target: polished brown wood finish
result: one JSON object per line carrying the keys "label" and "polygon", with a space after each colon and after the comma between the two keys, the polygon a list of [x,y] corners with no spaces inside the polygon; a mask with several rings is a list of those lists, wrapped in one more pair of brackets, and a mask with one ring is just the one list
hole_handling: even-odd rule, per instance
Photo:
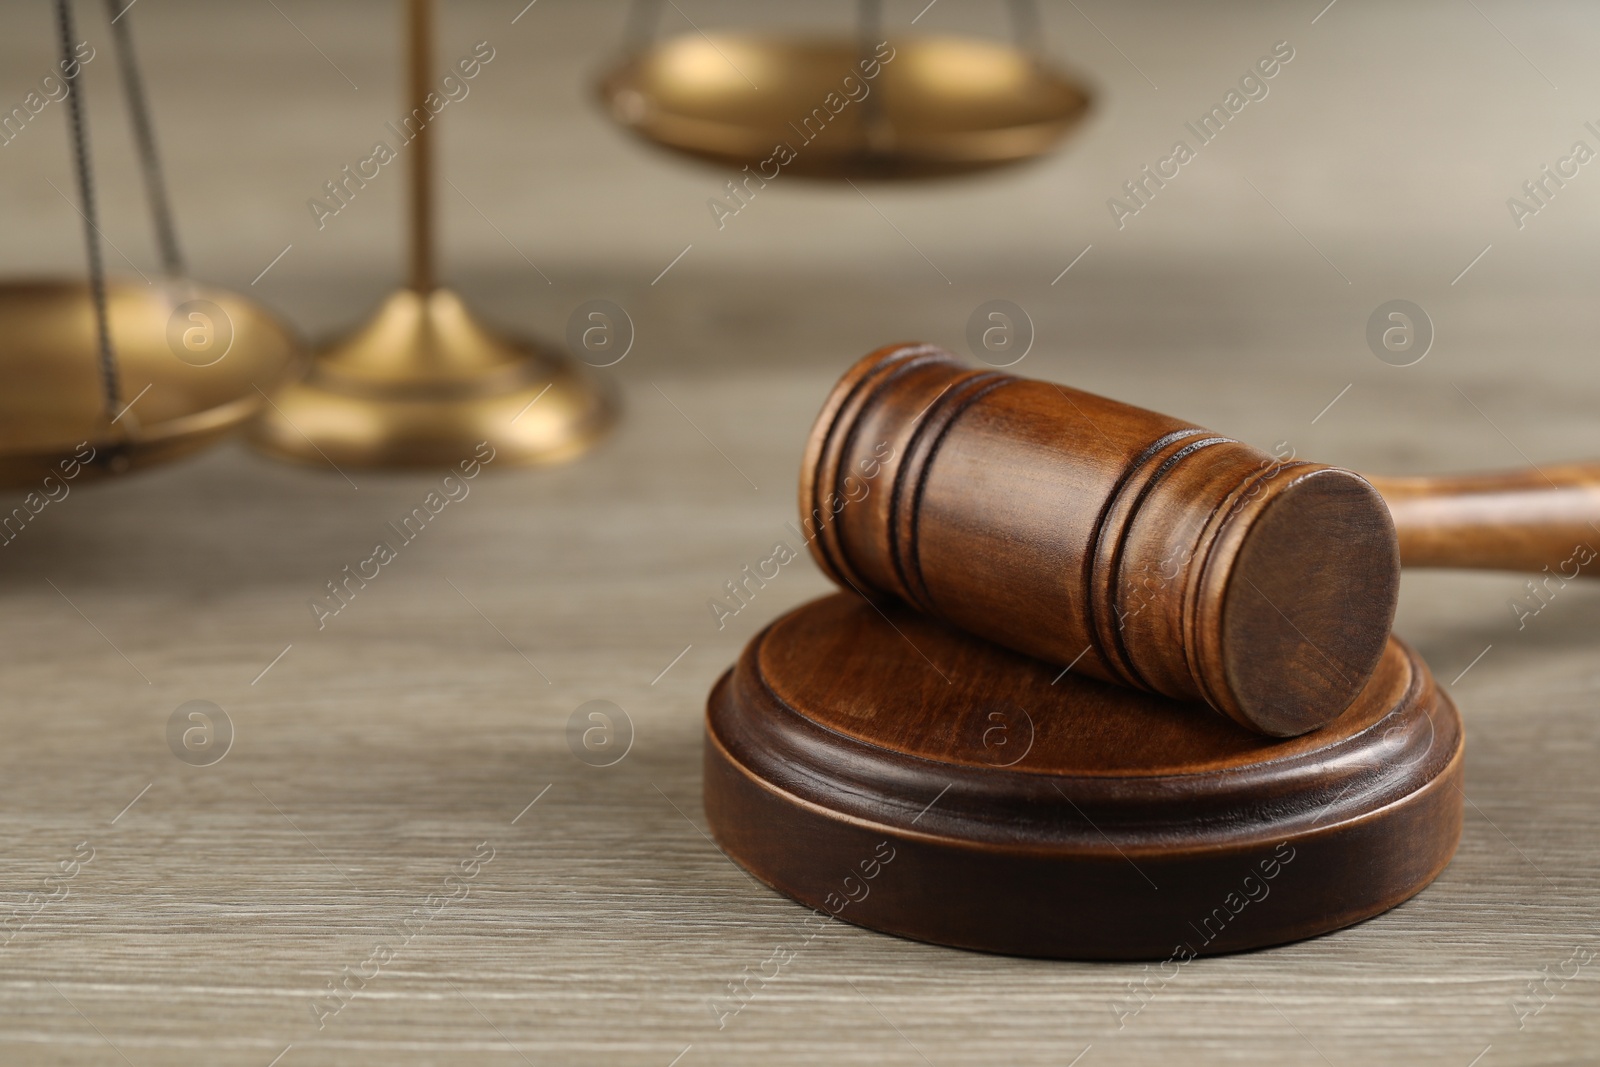
{"label": "polished brown wood finish", "polygon": [[704,783],[707,818],[720,846],[755,875],[798,901],[862,926],[943,944],[1021,955],[1102,959],[1173,959],[1240,950],[1314,936],[1378,914],[1419,891],[1449,863],[1462,827],[1462,733],[1457,711],[1412,650],[1391,639],[1368,683],[1347,713],[1326,728],[1288,740],[1270,739],[1163,697],[1097,681],[990,644],[892,602],[876,606],[847,593],[805,604],[758,635],[709,697]]}
{"label": "polished brown wood finish", "polygon": [[1357,696],[1385,651],[1398,591],[1398,560],[1394,530],[1384,500],[1359,476],[1335,468],[1288,461],[1175,419],[1062,386],[964,366],[951,355],[928,345],[896,345],[875,352],[847,372],[826,402],[810,438],[801,472],[801,518],[816,561],[841,585],[871,597],[888,595],[1004,645],[1090,675],[1184,700],[1206,702],[1246,727],[1279,737],[1302,733],[1330,722]]}
{"label": "polished brown wood finish", "polygon": [[1398,530],[1401,559],[1405,566],[1448,567],[1542,571],[1572,579],[1597,557],[1595,545],[1600,545],[1600,465],[1559,465],[1537,469],[1438,477],[1369,479],[1387,501]]}

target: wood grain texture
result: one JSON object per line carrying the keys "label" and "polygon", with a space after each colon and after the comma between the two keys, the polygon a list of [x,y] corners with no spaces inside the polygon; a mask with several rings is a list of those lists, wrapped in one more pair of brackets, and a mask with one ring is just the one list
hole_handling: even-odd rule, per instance
{"label": "wood grain texture", "polygon": [[[100,1032],[135,1062],[262,1067],[293,1042],[280,1067],[361,1063],[615,1064],[720,1063],[922,1063],[884,1015],[941,1064],[991,1059],[1058,1065],[1091,1044],[1101,1062],[1319,1062],[1297,1030],[1338,1064],[1380,1055],[1465,1064],[1490,1043],[1511,1062],[1569,1062],[1599,1037],[1588,978],[1571,983],[1519,1034],[1511,1002],[1594,934],[1595,720],[1592,645],[1600,603],[1575,586],[1519,635],[1502,601],[1516,587],[1423,575],[1410,627],[1448,682],[1491,641],[1495,647],[1454,688],[1469,719],[1468,815],[1459,856],[1428,892],[1388,914],[1327,938],[1246,956],[1192,963],[1120,1029],[1116,1009],[1147,976],[1140,966],[1029,962],[938,949],[839,925],[828,928],[721,1030],[708,1006],[805,932],[804,910],[745,876],[703,837],[699,770],[705,693],[760,625],[830,585],[797,560],[719,632],[705,601],[785,535],[795,451],[832,370],[716,380],[661,378],[658,383],[763,489],[754,492],[648,383],[635,388],[617,439],[580,465],[543,473],[492,472],[320,633],[304,602],[433,486],[425,475],[341,477],[275,465],[236,449],[68,497],[6,550],[0,881],[18,906],[85,840],[98,851],[68,887],[0,952],[0,1050],[9,1063],[119,1064]],[[463,900],[452,901],[325,1030],[317,1030],[312,998],[367,958],[485,840],[498,850]],[[197,697],[223,705],[239,730],[232,753],[211,769],[180,764],[163,738],[173,710]],[[616,701],[635,722],[634,751],[608,770],[580,764],[565,742],[570,714],[591,698]]]}
{"label": "wood grain texture", "polygon": [[[1576,586],[1519,634],[1502,601],[1516,583],[1423,574],[1408,623],[1448,682],[1491,641],[1495,647],[1454,688],[1469,720],[1468,816],[1458,857],[1426,893],[1386,915],[1326,938],[1251,955],[1190,963],[1119,1028],[1119,1015],[1155,968],[1000,959],[912,943],[839,924],[826,929],[721,1030],[709,1008],[776,951],[807,936],[804,910],[739,872],[704,836],[699,773],[705,693],[761,625],[830,585],[798,560],[719,632],[705,600],[784,535],[795,452],[831,371],[657,382],[763,489],[754,492],[651,386],[634,387],[620,435],[586,463],[550,472],[490,474],[320,633],[304,601],[433,484],[425,475],[369,475],[355,491],[337,475],[275,465],[236,449],[69,497],[6,549],[0,876],[8,905],[20,905],[85,840],[98,851],[69,887],[0,951],[0,1055],[17,1064],[120,1064],[101,1032],[134,1062],[262,1067],[293,1042],[282,1064],[665,1064],[691,1044],[686,1063],[922,1063],[884,1016],[941,1064],[990,1060],[1059,1065],[1089,1045],[1101,1062],[1321,1062],[1306,1039],[1340,1065],[1378,1057],[1465,1064],[1488,1044],[1508,1062],[1572,1062],[1599,1037],[1587,970],[1519,1033],[1512,1001],[1594,936],[1596,727],[1592,649],[1600,602]],[[463,900],[452,901],[325,1030],[317,1030],[312,999],[370,955],[484,840],[498,850]],[[206,770],[177,762],[163,738],[172,710],[196,697],[222,704],[239,730],[232,753]],[[565,741],[569,715],[589,699],[615,700],[635,722],[634,751],[608,770],[580,764]]]}

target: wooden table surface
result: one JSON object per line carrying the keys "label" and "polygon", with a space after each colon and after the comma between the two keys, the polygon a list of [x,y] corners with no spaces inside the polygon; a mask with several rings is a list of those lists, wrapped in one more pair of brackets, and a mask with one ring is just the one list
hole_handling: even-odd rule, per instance
{"label": "wooden table surface", "polygon": [[[511,128],[529,105],[570,135],[554,155],[511,137],[493,141],[488,169],[446,152],[441,161],[552,278],[548,287],[462,204],[449,208],[452,274],[500,319],[559,338],[569,308],[596,294],[622,302],[640,329],[637,350],[607,375],[625,400],[624,420],[602,448],[559,470],[491,469],[321,629],[307,603],[428,494],[438,476],[286,467],[234,445],[120,482],[77,486],[0,550],[0,918],[0,1062],[36,1064],[823,1064],[1406,1063],[1455,1067],[1594,1062],[1600,1055],[1600,668],[1600,586],[1571,585],[1519,630],[1517,575],[1408,574],[1398,623],[1459,701],[1468,732],[1467,823],[1457,858],[1430,889],[1388,915],[1308,943],[1189,964],[1164,984],[1141,966],[999,959],[832,925],[735,1016],[713,1014],[731,982],[801,936],[802,909],[747,877],[707,839],[700,801],[701,716],[706,690],[765,621],[829,588],[809,561],[795,562],[720,630],[707,600],[784,535],[804,432],[834,376],[871,346],[914,336],[961,350],[968,314],[997,296],[1027,308],[1040,338],[1018,369],[1180,415],[1261,445],[1385,474],[1459,470],[1600,455],[1593,331],[1593,190],[1576,182],[1522,232],[1501,202],[1581,131],[1594,19],[1576,8],[1519,25],[1510,9],[1371,11],[1283,11],[1083,8],[1162,88],[1157,92],[1067,8],[1049,21],[1110,101],[1073,152],[1040,168],[939,190],[776,188],[746,234],[719,234],[702,207],[721,176],[635,148],[583,108],[581,79],[615,38],[619,8],[547,2],[522,18],[549,36],[504,46],[503,72],[554,95],[491,93],[459,133]],[[392,196],[321,245],[301,203],[372,122],[268,153],[250,138],[293,126],[288,114],[251,112],[208,173],[180,136],[174,177],[203,273],[264,299],[310,330],[355,321],[392,279]],[[388,5],[274,4],[229,21],[209,7],[144,0],[139,28],[157,59],[214,40],[193,62],[214,79],[234,48],[250,78],[288,64],[276,90],[301,117],[387,92]],[[1285,35],[1303,42],[1304,92],[1283,81],[1260,120],[1122,233],[1109,224],[1102,201],[1243,66]],[[22,205],[5,269],[76,269],[74,217],[45,183],[67,173],[55,131],[2,151],[0,176]],[[1362,341],[1368,313],[1395,296],[1421,301],[1439,327],[1436,349],[1413,368],[1381,364]],[[633,744],[614,766],[588,766],[568,742],[573,712],[596,699],[624,710]],[[192,767],[168,745],[169,722],[189,700],[221,707],[234,739],[218,763]],[[8,14],[6,99],[49,54],[43,16]],[[1404,91],[1364,144],[1338,144],[1342,101]],[[182,89],[182,64],[151,64],[180,119],[209,104]],[[1496,101],[1488,110],[1428,112],[1439,84]],[[107,234],[147,264],[137,216],[122,215]],[[351,93],[291,28],[291,19],[363,86]],[[1414,66],[1378,64],[1377,50],[1405,32]],[[474,3],[451,17],[497,26],[516,12]],[[1360,189],[1355,174],[1398,173],[1396,189]],[[254,288],[249,279],[287,243],[297,249]],[[1430,18],[1456,50],[1426,54]],[[650,279],[687,243],[695,250],[656,285]],[[356,34],[363,19],[385,27],[376,44]],[[223,80],[242,109],[260,96]],[[1552,91],[1515,51],[1562,84]]]}

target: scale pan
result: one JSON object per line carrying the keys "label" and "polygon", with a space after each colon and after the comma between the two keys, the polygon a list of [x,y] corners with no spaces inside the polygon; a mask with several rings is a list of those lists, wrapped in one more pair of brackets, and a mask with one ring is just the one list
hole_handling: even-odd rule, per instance
{"label": "scale pan", "polygon": [[[616,120],[648,141],[715,163],[760,171],[770,180],[774,170],[818,178],[910,179],[958,174],[1026,161],[1046,154],[1085,117],[1091,99],[1085,88],[1035,56],[1003,43],[961,36],[927,36],[893,42],[874,79],[863,77],[868,55],[858,41],[844,38],[804,38],[726,33],[676,36],[625,58],[602,78],[598,92]],[[794,156],[785,164],[774,151],[785,144]]]}
{"label": "scale pan", "polygon": [[[116,280],[107,286],[108,313],[124,403],[138,399],[114,425],[107,420],[98,365],[96,320],[88,286],[80,282],[38,280],[0,283],[0,487],[34,487],[88,443],[95,452],[77,478],[125,471],[174,459],[204,448],[251,417],[265,401],[263,395],[281,383],[305,357],[303,344],[285,324],[237,294],[184,281],[147,285]],[[175,316],[180,307],[191,301],[204,302]]]}

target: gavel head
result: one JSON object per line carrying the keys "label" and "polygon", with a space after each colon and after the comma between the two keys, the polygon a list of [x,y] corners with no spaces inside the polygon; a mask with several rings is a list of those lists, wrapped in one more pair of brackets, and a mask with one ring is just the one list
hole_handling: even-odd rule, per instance
{"label": "gavel head", "polygon": [[816,560],[837,583],[869,597],[892,596],[974,633],[1073,670],[1182,699],[1200,699],[1252,730],[1277,736],[1301,734],[1331,721],[1354,700],[1378,664],[1392,624],[1399,578],[1396,534],[1385,502],[1365,480],[1348,471],[1276,456],[1172,418],[1050,383],[965,367],[942,349],[910,344],[884,347],[856,364],[837,384],[812,429],[801,473],[802,529]]}

